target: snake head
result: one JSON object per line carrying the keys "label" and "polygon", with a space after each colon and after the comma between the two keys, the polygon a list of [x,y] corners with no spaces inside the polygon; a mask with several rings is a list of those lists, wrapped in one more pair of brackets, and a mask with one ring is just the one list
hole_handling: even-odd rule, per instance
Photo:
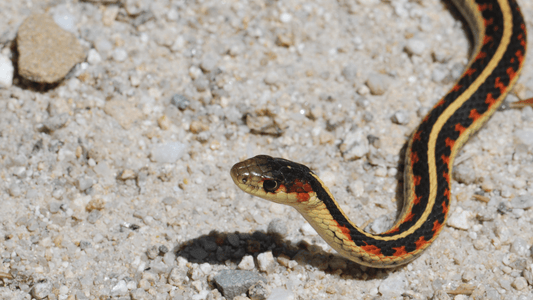
{"label": "snake head", "polygon": [[230,174],[235,184],[242,190],[252,195],[260,197],[264,199],[278,203],[292,205],[307,201],[313,196],[312,181],[313,173],[308,167],[291,161],[280,158],[275,158],[265,155],[259,155],[236,164],[230,169]]}

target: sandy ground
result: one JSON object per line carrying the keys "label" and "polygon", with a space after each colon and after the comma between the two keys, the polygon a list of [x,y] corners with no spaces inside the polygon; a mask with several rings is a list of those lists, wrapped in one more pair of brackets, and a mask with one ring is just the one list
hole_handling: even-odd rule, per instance
{"label": "sandy ground", "polygon": [[[466,144],[456,160],[451,218],[438,239],[421,257],[406,266],[388,271],[361,267],[336,255],[295,210],[246,195],[235,187],[228,173],[234,163],[260,153],[295,160],[309,165],[324,180],[354,223],[372,232],[384,232],[393,222],[401,200],[402,147],[425,113],[451,87],[466,65],[471,45],[466,25],[448,1],[364,1],[159,1],[125,0],[120,4],[95,1],[0,1],[0,47],[3,57],[14,58],[13,43],[21,22],[33,12],[47,13],[76,35],[87,56],[59,85],[38,90],[15,75],[14,85],[0,90],[0,299],[222,299],[215,276],[223,270],[245,269],[265,280],[255,292],[257,299],[470,299],[532,299],[533,151],[533,109],[502,109]],[[508,101],[533,97],[533,71],[529,52],[524,71]],[[529,31],[533,31],[533,2],[520,0]],[[58,120],[60,124],[50,130],[46,126]]]}

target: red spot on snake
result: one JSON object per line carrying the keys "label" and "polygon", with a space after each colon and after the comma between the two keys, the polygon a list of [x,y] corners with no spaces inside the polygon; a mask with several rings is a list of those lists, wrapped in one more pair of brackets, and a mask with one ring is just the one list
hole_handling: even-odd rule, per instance
{"label": "red spot on snake", "polygon": [[512,79],[517,75],[515,71],[514,71],[512,67],[508,67],[506,71],[506,72],[509,76],[510,80],[514,80]]}
{"label": "red spot on snake", "polygon": [[438,222],[440,221],[436,220],[435,221],[433,224],[433,228],[432,231],[436,233],[437,233],[441,231],[443,225]]}
{"label": "red spot on snake", "polygon": [[488,18],[490,19],[484,19],[484,21],[485,27],[486,27],[493,24],[494,20],[493,18]]}
{"label": "red spot on snake", "polygon": [[443,172],[443,176],[448,183],[449,185],[450,180],[449,175],[450,174],[444,171]]}
{"label": "red spot on snake", "polygon": [[455,131],[458,131],[462,136],[463,132],[467,129],[465,127],[458,123],[458,124],[455,125]]}
{"label": "red spot on snake", "polygon": [[486,36],[488,35],[484,36],[483,43],[483,45],[485,45],[489,43],[489,42],[493,42],[493,37],[491,36]]}
{"label": "red spot on snake", "polygon": [[445,142],[446,146],[447,146],[451,149],[453,148],[455,141],[449,138],[446,138]]}
{"label": "red spot on snake", "polygon": [[467,70],[466,69],[465,75],[470,76],[476,72],[476,69],[470,68]]}
{"label": "red spot on snake", "polygon": [[488,10],[492,10],[492,4],[478,4],[478,10],[482,12],[483,11]]}
{"label": "red spot on snake", "polygon": [[403,222],[407,222],[412,221],[412,220],[415,216],[411,211],[405,218]]}
{"label": "red spot on snake", "polygon": [[445,156],[444,153],[441,157],[442,160],[444,164],[448,165],[449,163],[449,156]]}
{"label": "red spot on snake", "polygon": [[481,117],[481,116],[477,111],[477,109],[473,109],[470,111],[469,118],[471,118],[474,122],[478,120],[477,119]]}
{"label": "red spot on snake", "polygon": [[462,87],[462,85],[456,84],[451,90],[452,92],[456,92],[460,90]]}
{"label": "red spot on snake", "polygon": [[375,255],[382,255],[381,250],[380,248],[374,245],[368,245],[368,244],[365,246],[361,246],[361,250],[362,249],[366,252]]}
{"label": "red spot on snake", "polygon": [[413,141],[420,141],[421,139],[420,137],[421,133],[422,132],[418,131],[413,135]]}
{"label": "red spot on snake", "polygon": [[522,51],[521,50],[517,50],[515,54],[518,59],[519,63],[522,64],[524,60],[524,56]]}
{"label": "red spot on snake", "polygon": [[425,245],[429,243],[429,242],[425,240],[424,236],[420,236],[420,238],[415,243],[417,251],[418,250],[425,247]]}
{"label": "red spot on snake", "polygon": [[495,88],[499,88],[500,89],[500,93],[503,94],[505,92],[506,88],[507,88],[505,84],[504,85],[502,81],[501,83],[500,77],[497,77],[495,80],[495,84],[494,86]]}
{"label": "red spot on snake", "polygon": [[416,187],[417,186],[419,185],[421,180],[421,176],[413,176],[413,183]]}
{"label": "red spot on snake", "polygon": [[443,105],[445,102],[444,98],[440,100],[438,100],[440,101],[436,103],[435,107],[437,107]]}
{"label": "red spot on snake", "polygon": [[419,204],[421,199],[422,199],[422,196],[415,196],[417,195],[414,196],[413,205],[415,205]]}
{"label": "red spot on snake", "polygon": [[446,188],[444,192],[444,196],[448,199],[450,198],[451,194],[448,188]]}
{"label": "red spot on snake", "polygon": [[418,154],[415,152],[411,152],[410,158],[411,162],[411,164],[414,164],[418,162],[419,160]]}
{"label": "red spot on snake", "polygon": [[497,100],[493,98],[492,93],[487,93],[487,94],[486,98],[485,103],[489,105],[489,109],[493,104],[495,104]]}
{"label": "red spot on snake", "polygon": [[352,241],[351,234],[350,236],[350,231],[345,225],[341,225],[337,223],[337,227],[345,237],[347,240]]}
{"label": "red spot on snake", "polygon": [[297,193],[298,202],[305,202],[309,200],[310,198],[309,194],[307,193]]}
{"label": "red spot on snake", "polygon": [[[447,215],[448,211],[448,207],[445,201],[443,201],[442,204],[443,209],[442,207],[443,213],[445,215]],[[448,191],[448,196],[449,194],[449,192],[446,188],[446,191]],[[448,197],[449,200],[449,196]]]}
{"label": "red spot on snake", "polygon": [[405,246],[400,246],[402,247],[393,247],[392,249],[396,250],[394,251],[396,252],[392,255],[396,257],[402,256],[408,254],[406,250],[405,251]]}
{"label": "red spot on snake", "polygon": [[475,59],[477,60],[486,58],[487,56],[486,52],[479,52]]}

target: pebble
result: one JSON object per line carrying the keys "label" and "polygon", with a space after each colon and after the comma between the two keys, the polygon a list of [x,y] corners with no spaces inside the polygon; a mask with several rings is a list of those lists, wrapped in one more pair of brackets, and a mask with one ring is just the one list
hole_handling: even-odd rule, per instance
{"label": "pebble", "polygon": [[248,291],[248,289],[259,281],[263,281],[266,282],[266,280],[255,272],[242,270],[231,270],[227,269],[223,270],[214,276],[213,280],[216,285],[218,289],[226,299],[232,299],[237,296]]}
{"label": "pebble", "polygon": [[464,210],[460,207],[457,207],[457,208],[451,215],[448,219],[447,224],[452,227],[463,230],[467,230],[470,228],[470,224],[469,219],[470,218],[472,214],[470,211]]}
{"label": "pebble", "polygon": [[180,94],[174,94],[171,98],[171,104],[175,106],[182,111],[188,108],[190,104],[190,101],[184,96]]}
{"label": "pebble", "polygon": [[180,142],[172,142],[168,143],[155,145],[152,149],[150,153],[150,157],[151,161],[159,163],[174,163],[180,159],[186,152],[187,148],[187,145]]}
{"label": "pebble", "polygon": [[272,72],[268,72],[264,80],[265,83],[269,85],[275,85],[277,84],[279,80],[279,76],[278,75],[275,71],[270,71]]}
{"label": "pebble", "polygon": [[203,58],[202,62],[200,63],[200,67],[203,71],[207,73],[211,72],[215,70],[217,66],[218,60],[215,55],[207,55],[207,56]]}
{"label": "pebble", "polygon": [[424,53],[426,49],[426,45],[424,41],[416,39],[412,39],[408,40],[407,45],[406,43],[405,49],[408,54],[413,55],[419,56],[423,54]]}
{"label": "pebble", "polygon": [[77,184],[78,188],[82,191],[84,191],[91,187],[94,183],[93,179],[84,176],[79,178],[78,177]]}
{"label": "pebble", "polygon": [[128,54],[125,49],[121,48],[115,48],[117,49],[113,50],[112,55],[113,59],[118,62],[122,62],[126,60],[128,58]]}
{"label": "pebble", "polygon": [[294,300],[296,299],[293,293],[293,292],[283,288],[275,288],[267,299],[268,300]]}
{"label": "pebble", "polygon": [[521,143],[526,145],[529,146],[533,146],[533,129],[529,128],[526,128],[522,129],[518,129],[514,131],[514,135]]}
{"label": "pebble", "polygon": [[526,279],[522,277],[518,277],[513,281],[512,286],[513,287],[518,290],[521,291],[525,289],[528,285]]}
{"label": "pebble", "polygon": [[467,185],[476,183],[477,176],[474,168],[473,168],[467,163],[463,163],[454,167],[452,173],[454,179],[461,183],[467,184]]}
{"label": "pebble", "polygon": [[359,159],[363,157],[368,153],[370,149],[368,140],[365,135],[363,131],[358,129],[359,130],[352,131],[347,134],[343,142],[339,147],[342,153],[345,160],[354,160]]}
{"label": "pebble", "polygon": [[531,195],[522,195],[524,196],[519,196],[512,199],[510,202],[511,207],[517,209],[523,209],[525,210],[530,208],[533,207],[533,196]]}
{"label": "pebble", "polygon": [[276,265],[272,252],[268,251],[270,252],[265,252],[258,255],[257,258],[258,266],[259,270],[264,272],[271,273]]}
{"label": "pebble", "polygon": [[113,286],[111,290],[111,295],[116,297],[117,296],[123,296],[127,294],[128,292],[128,290],[126,282],[123,280],[119,280],[118,283]]}
{"label": "pebble", "polygon": [[516,237],[511,246],[511,252],[516,254],[520,256],[526,256],[528,251],[528,246],[527,242],[523,239],[519,237]]}
{"label": "pebble", "polygon": [[5,88],[3,89],[8,88],[12,86],[14,73],[14,69],[13,65],[11,61],[7,56],[0,54],[0,89]]}
{"label": "pebble", "polygon": [[17,197],[22,195],[22,191],[19,185],[14,182],[10,184],[9,183],[8,190],[9,194],[13,197]]}
{"label": "pebble", "polygon": [[269,289],[264,281],[260,281],[255,284],[248,290],[248,294],[251,300],[266,300],[269,293]]}
{"label": "pebble", "polygon": [[288,230],[286,222],[279,218],[274,218],[269,224],[267,230],[268,233],[271,234],[279,235],[280,237],[284,237],[288,234]]}
{"label": "pebble", "polygon": [[349,82],[351,82],[355,81],[357,74],[358,68],[356,64],[351,63],[344,67],[341,73],[344,78]]}
{"label": "pebble", "polygon": [[102,60],[102,59],[100,55],[96,49],[91,49],[88,51],[87,62],[90,63],[92,65],[96,65],[100,63]]}
{"label": "pebble", "polygon": [[33,81],[41,83],[54,83],[59,81],[78,63],[82,62],[85,57],[83,50],[76,37],[71,33],[66,31],[57,25],[49,15],[45,14],[33,14],[24,21],[19,28],[17,36],[17,49],[19,54],[18,67],[18,71],[21,76]]}
{"label": "pebble", "polygon": [[66,125],[70,118],[68,114],[66,113],[61,113],[63,114],[56,115],[47,119],[46,121],[42,123],[43,127],[44,130],[47,131],[52,132],[62,128]]}
{"label": "pebble", "polygon": [[36,283],[31,290],[31,295],[36,299],[43,299],[49,296],[52,292],[52,283],[48,281],[37,283]]}
{"label": "pebble", "polygon": [[77,28],[76,27],[77,18],[71,13],[65,4],[63,4],[55,7],[53,14],[53,19],[58,26],[67,31],[74,33],[76,33]]}
{"label": "pebble", "polygon": [[393,274],[388,277],[381,282],[378,288],[380,294],[384,297],[388,299],[395,297],[400,297],[404,292],[407,285],[407,281],[404,274],[399,274],[397,275]]}
{"label": "pebble", "polygon": [[139,120],[143,115],[140,109],[137,108],[133,103],[117,98],[111,100],[106,102],[104,108],[104,112],[114,118],[124,129],[128,129],[132,127],[133,123]]}
{"label": "pebble", "polygon": [[309,223],[305,222],[300,228],[300,232],[305,236],[313,236],[317,235],[317,232],[315,230]]}
{"label": "pebble", "polygon": [[391,120],[393,122],[400,125],[405,125],[409,123],[409,116],[407,112],[402,110],[398,110],[392,115]]}
{"label": "pebble", "polygon": [[368,78],[365,84],[369,87],[371,94],[376,95],[383,95],[387,90],[390,84],[389,82],[389,78],[385,75],[381,74],[371,74]]}
{"label": "pebble", "polygon": [[243,270],[250,270],[254,269],[255,266],[253,256],[249,255],[247,255],[243,257],[241,261],[238,265],[238,269]]}

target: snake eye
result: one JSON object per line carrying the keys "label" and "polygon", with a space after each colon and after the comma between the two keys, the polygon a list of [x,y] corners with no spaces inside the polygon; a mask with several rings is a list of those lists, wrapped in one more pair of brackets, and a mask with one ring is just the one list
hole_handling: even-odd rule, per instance
{"label": "snake eye", "polygon": [[242,180],[241,180],[243,184],[246,184],[248,180],[247,178],[242,178]]}
{"label": "snake eye", "polygon": [[270,192],[275,192],[279,185],[277,181],[275,180],[267,180],[263,182],[263,187],[265,191]]}

